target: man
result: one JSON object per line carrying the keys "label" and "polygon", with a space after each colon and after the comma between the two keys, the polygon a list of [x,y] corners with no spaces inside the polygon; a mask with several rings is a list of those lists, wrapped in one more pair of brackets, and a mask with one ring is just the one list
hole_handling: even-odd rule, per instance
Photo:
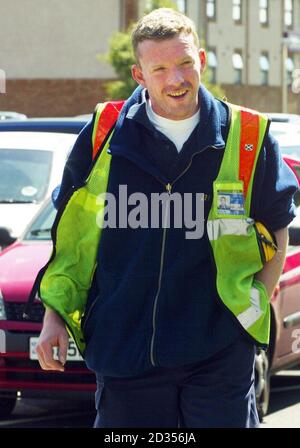
{"label": "man", "polygon": [[[193,22],[182,14],[168,9],[158,9],[141,19],[133,32],[132,40],[137,62],[132,68],[132,76],[140,86],[123,106],[110,142],[106,142],[97,161],[92,161],[92,139],[95,117],[80,134],[67,164],[57,204],[60,208],[61,220],[56,224],[55,251],[41,281],[41,296],[47,308],[37,350],[42,369],[64,371],[68,340],[65,323],[81,348],[88,366],[97,373],[96,427],[258,427],[254,385],[254,359],[256,345],[267,347],[269,332],[269,307],[268,303],[282,270],[287,242],[287,226],[294,216],[293,194],[298,186],[294,175],[282,161],[277,144],[268,133],[268,121],[252,111],[244,111],[215,99],[201,84],[201,75],[206,65],[206,55],[199,43]],[[255,230],[256,220],[275,233],[278,250],[274,258],[263,265]],[[226,217],[218,214],[220,199],[225,193],[238,208]],[[153,225],[158,210],[153,210],[151,200],[164,193],[160,225]],[[248,138],[241,147],[232,143],[245,119],[253,123],[251,135],[246,134],[249,126],[242,126],[240,139]],[[202,223],[203,227],[193,234],[189,219],[177,225],[184,211],[192,212],[194,227]],[[97,217],[94,211],[97,194],[102,212]],[[60,361],[53,360],[52,349],[59,346]],[[103,193],[115,207],[107,207],[100,197]],[[241,179],[238,168],[240,156],[248,169],[241,167]],[[95,219],[102,230],[96,234]],[[184,208],[176,208],[179,198]],[[139,200],[143,207],[135,207]]]}
{"label": "man", "polygon": [[226,197],[224,196],[222,196],[221,195],[220,200],[219,208],[223,209],[227,209],[228,208],[226,200]]}

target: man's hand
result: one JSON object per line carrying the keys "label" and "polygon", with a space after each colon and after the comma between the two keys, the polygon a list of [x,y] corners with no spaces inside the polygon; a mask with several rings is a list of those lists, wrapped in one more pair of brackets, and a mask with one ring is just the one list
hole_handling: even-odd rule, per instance
{"label": "man's hand", "polygon": [[265,264],[262,270],[255,275],[255,278],[263,282],[265,286],[270,299],[271,298],[275,288],[278,283],[280,276],[282,272],[286,255],[286,251],[288,242],[288,228],[284,228],[274,232],[275,237],[277,242],[278,250],[276,254],[273,259]]}
{"label": "man's hand", "polygon": [[[64,366],[66,359],[69,341],[68,334],[63,321],[56,312],[48,308],[46,308],[42,331],[41,332],[36,349],[40,365],[45,370],[55,370],[64,371]],[[53,354],[53,347],[58,347],[59,351],[59,361],[54,359]]]}

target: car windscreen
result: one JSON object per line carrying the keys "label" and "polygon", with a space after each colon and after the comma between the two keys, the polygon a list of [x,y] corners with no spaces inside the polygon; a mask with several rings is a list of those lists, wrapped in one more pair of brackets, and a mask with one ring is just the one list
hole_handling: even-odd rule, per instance
{"label": "car windscreen", "polygon": [[40,150],[12,149],[0,148],[0,203],[32,203],[41,201],[45,196],[47,191],[52,163],[53,155],[51,151]]}
{"label": "car windscreen", "polygon": [[53,224],[56,214],[57,210],[53,206],[52,202],[49,202],[47,206],[40,211],[30,226],[30,227],[25,235],[24,240],[28,241],[29,240],[51,240],[51,228]]}
{"label": "car windscreen", "polygon": [[282,154],[288,156],[298,159],[299,159],[300,155],[300,147],[299,145],[291,146],[287,146],[281,145],[279,144]]}

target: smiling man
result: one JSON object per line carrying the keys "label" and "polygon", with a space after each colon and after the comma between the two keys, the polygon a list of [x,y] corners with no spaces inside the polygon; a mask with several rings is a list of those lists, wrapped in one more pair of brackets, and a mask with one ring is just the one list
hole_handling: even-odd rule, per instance
{"label": "smiling man", "polygon": [[183,32],[175,36],[171,39],[161,40],[159,47],[156,40],[149,39],[143,40],[143,32],[139,35],[137,31],[133,34],[133,43],[138,63],[132,67],[132,76],[142,86],[147,89],[153,111],[158,115],[170,120],[182,120],[187,119],[195,115],[200,108],[198,94],[201,77],[201,72],[205,69],[206,57],[204,49],[198,49],[197,37],[192,34],[186,34]]}
{"label": "smiling man", "polygon": [[[294,216],[293,195],[297,188],[297,181],[292,172],[282,160],[278,146],[268,132],[268,119],[261,114],[215,99],[200,83],[206,60],[205,51],[200,48],[194,23],[187,17],[170,9],[158,9],[142,18],[133,31],[132,40],[136,61],[131,73],[139,86],[123,106],[109,141],[107,125],[120,106],[110,104],[109,114],[97,113],[79,136],[67,163],[56,204],[60,209],[53,231],[55,248],[50,262],[39,276],[41,298],[47,308],[37,350],[42,368],[63,370],[67,355],[68,337],[65,325],[73,336],[89,368],[96,372],[97,382],[95,427],[170,427],[258,427],[258,418],[255,401],[254,364],[256,346],[267,348],[269,340],[270,314],[269,301],[282,269],[287,241],[287,226]],[[183,209],[203,224],[197,238],[187,238],[188,227],[182,217]],[[113,199],[115,213],[112,227],[105,219],[103,194]],[[152,195],[162,195],[162,218],[159,223],[151,200]],[[130,226],[128,218],[141,197],[140,205],[143,218],[138,226],[138,214],[134,215],[134,226]],[[59,346],[60,361],[53,359],[52,346]],[[100,134],[103,143],[99,149],[95,141]],[[128,198],[119,195],[120,187],[128,194]],[[226,210],[220,205],[226,197]]]}

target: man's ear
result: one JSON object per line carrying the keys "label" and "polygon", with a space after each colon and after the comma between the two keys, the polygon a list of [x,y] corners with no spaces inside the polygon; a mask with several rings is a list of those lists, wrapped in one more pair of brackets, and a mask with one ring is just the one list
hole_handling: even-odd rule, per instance
{"label": "man's ear", "polygon": [[133,66],[132,64],[131,70],[132,78],[139,84],[143,87],[145,87],[145,83],[141,67],[139,65],[135,64]]}
{"label": "man's ear", "polygon": [[206,53],[204,49],[202,47],[199,51],[199,55],[201,68],[200,69],[202,74],[205,69],[206,65]]}

